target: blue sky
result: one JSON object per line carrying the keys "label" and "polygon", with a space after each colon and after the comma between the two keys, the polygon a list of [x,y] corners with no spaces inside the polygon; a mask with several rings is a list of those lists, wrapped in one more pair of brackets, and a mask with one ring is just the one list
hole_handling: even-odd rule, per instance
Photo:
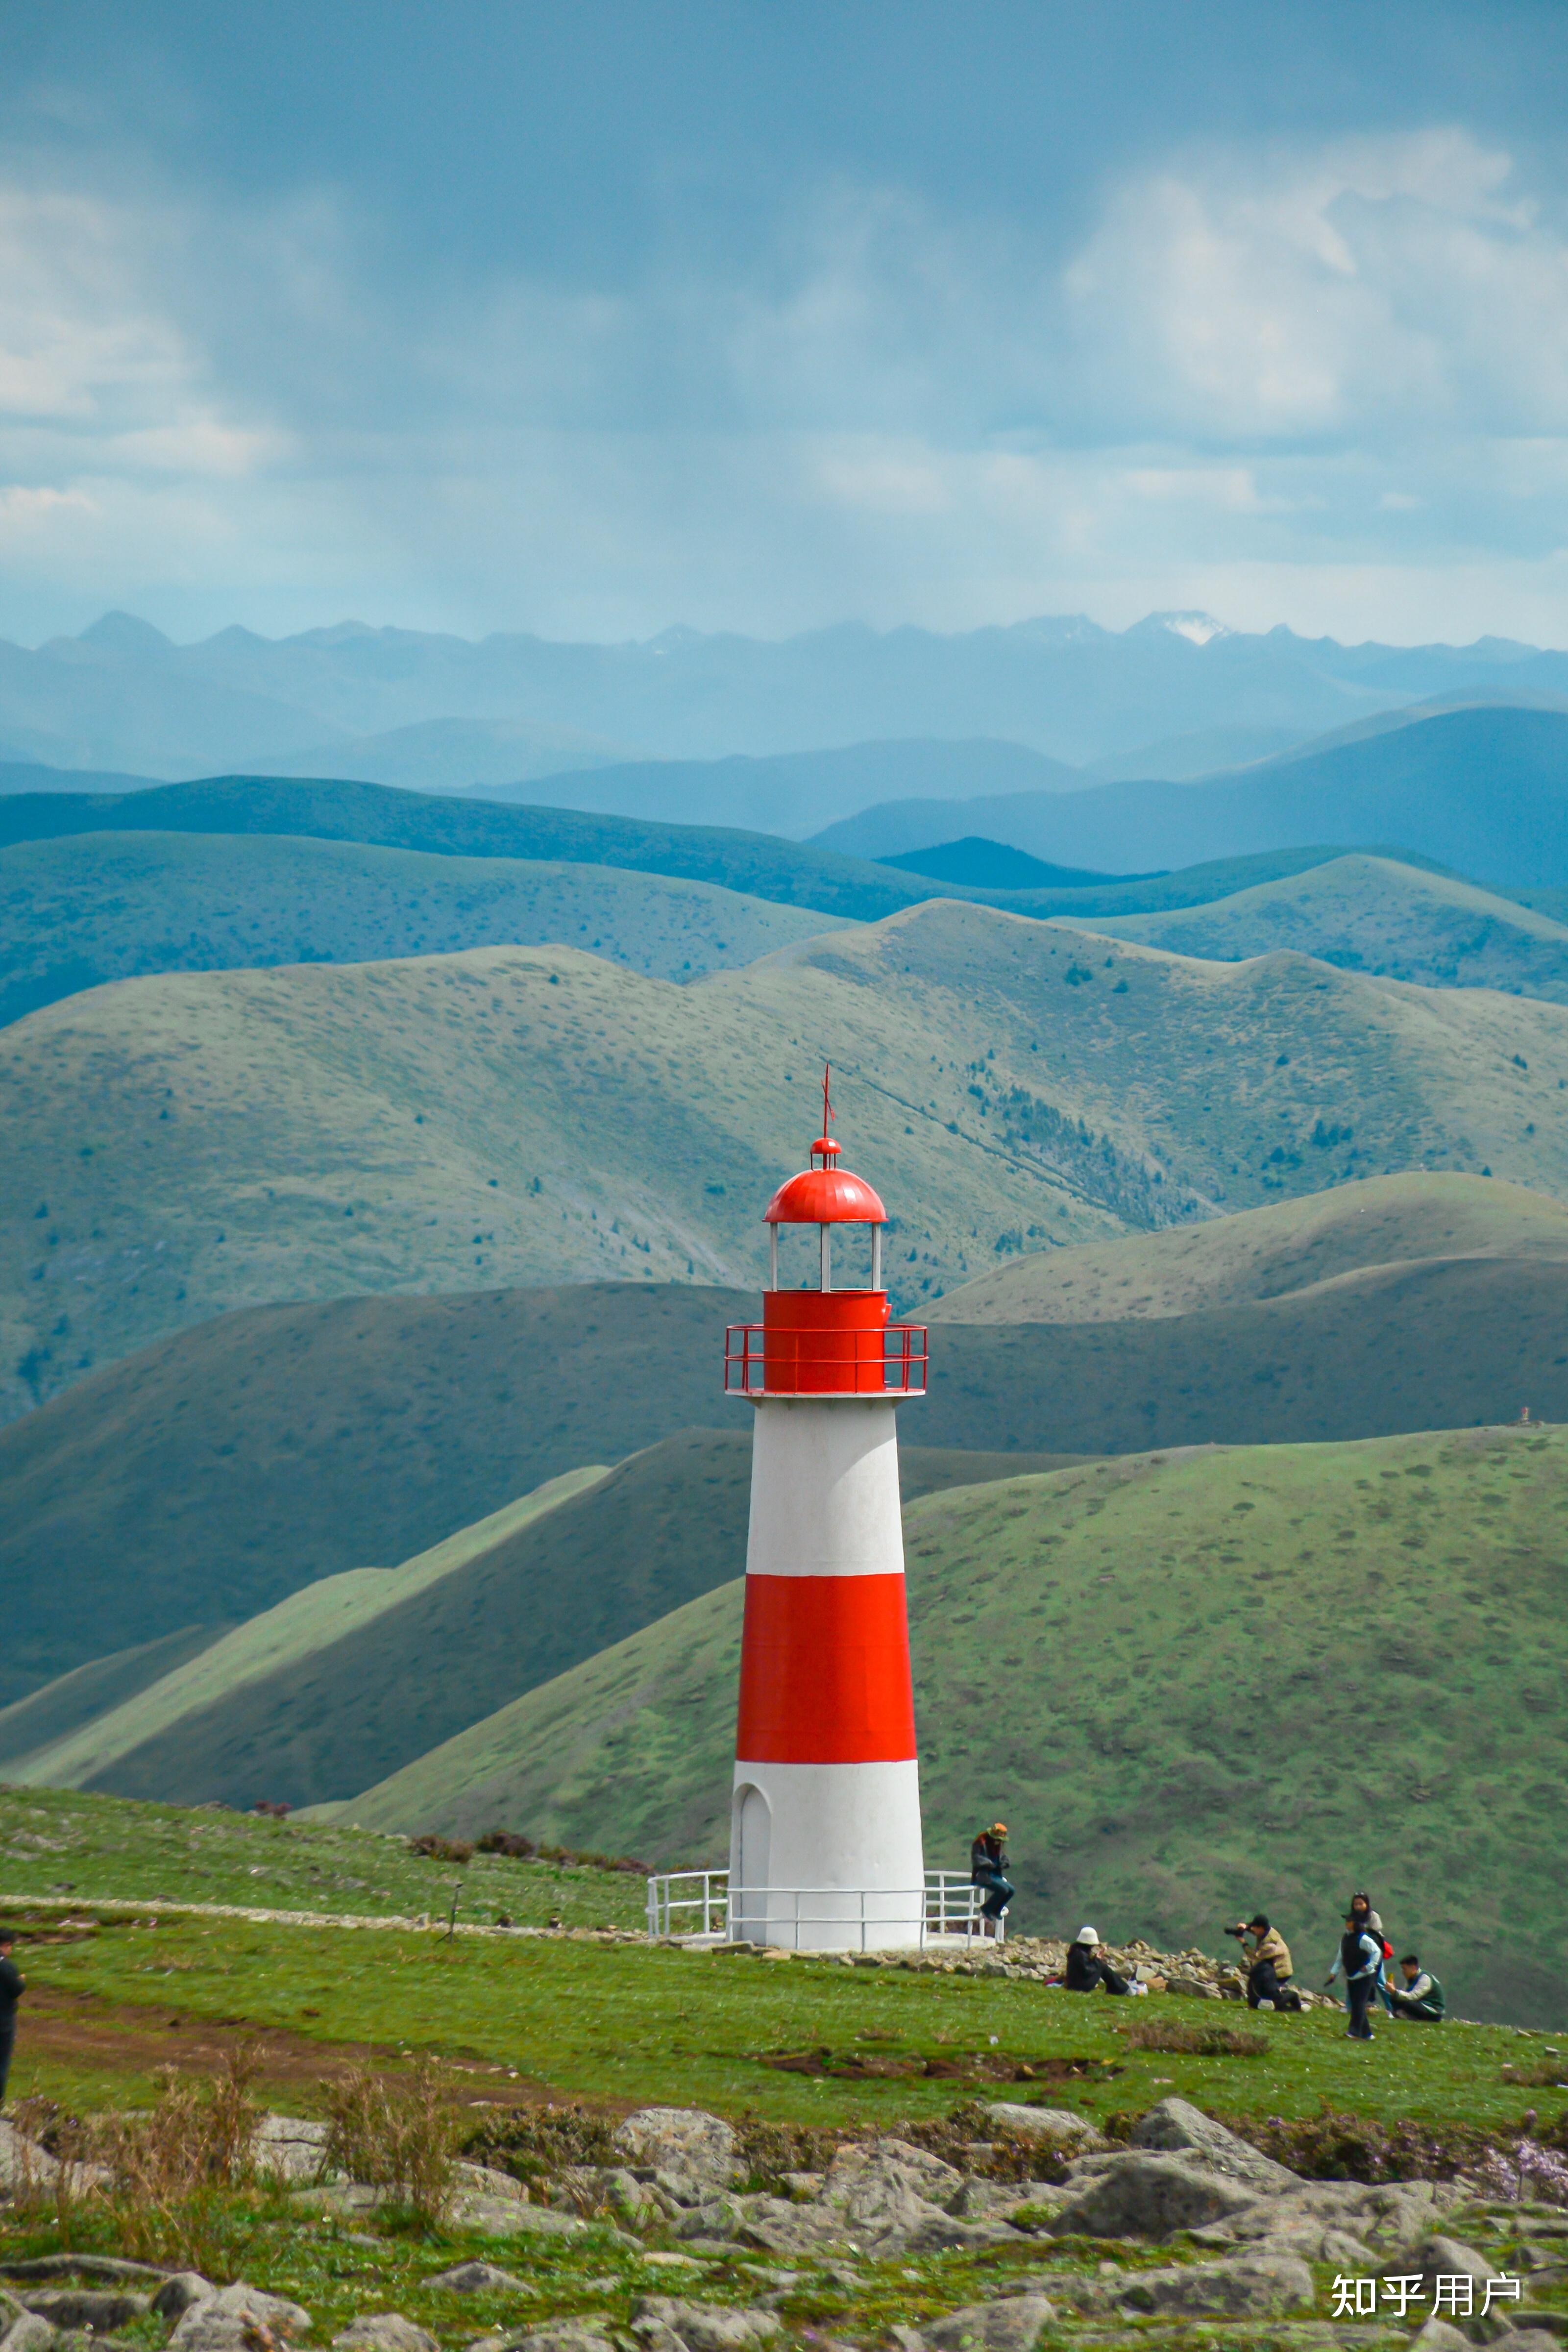
{"label": "blue sky", "polygon": [[1079,608],[1118,626],[1157,606],[1205,605],[1233,624],[1404,640],[1498,633],[1568,645],[1568,10],[1555,5],[783,5],[242,0],[218,9],[163,0],[9,0],[0,15],[0,632],[32,642],[121,604],[185,637],[237,619],[271,633],[345,616],[457,630],[642,636],[677,621],[774,635],[846,617],[956,628]]}

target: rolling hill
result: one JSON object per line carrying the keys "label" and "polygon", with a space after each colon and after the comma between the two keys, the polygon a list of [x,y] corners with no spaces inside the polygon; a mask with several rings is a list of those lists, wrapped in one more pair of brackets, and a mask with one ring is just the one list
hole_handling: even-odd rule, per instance
{"label": "rolling hill", "polygon": [[[1079,1917],[1179,1948],[1260,1902],[1283,1927],[1306,1979],[1328,1960],[1348,1887],[1367,1884],[1401,1948],[1413,1943],[1443,1977],[1459,2012],[1560,2026],[1568,2021],[1568,1906],[1560,1790],[1568,1758],[1562,1696],[1568,1637],[1562,1526],[1568,1506],[1568,1431],[1486,1431],[1324,1446],[1176,1452],[934,1495],[907,1513],[912,1638],[927,1836],[933,1852],[959,1853],[973,1822],[1003,1811],[1012,1824],[1019,1926],[1068,1932]],[[498,1822],[574,1844],[637,1850],[674,1864],[724,1856],[742,1588],[731,1582],[542,1686],[337,1810],[363,1826],[471,1832]]]}
{"label": "rolling hill", "polygon": [[753,958],[830,926],[828,918],[700,883],[590,866],[445,856],[321,839],[139,832],[97,834],[16,844],[0,851],[0,1024],[75,992],[140,974],[310,962],[356,962],[515,942],[565,941],[644,973],[678,981]]}
{"label": "rolling hill", "polygon": [[[11,1779],[179,1801],[251,1804],[259,1791],[300,1804],[349,1795],[522,1692],[734,1574],[745,1556],[751,1432],[683,1432],[610,1470],[574,1471],[395,1570],[362,1570],[308,1587],[72,1734],[7,1766]],[[1013,1473],[1020,1458],[914,1449],[900,1463],[905,1496]],[[1031,1456],[1023,1467],[1057,1467],[1058,1457]]]}
{"label": "rolling hill", "polygon": [[1489,988],[1568,1003],[1568,925],[1459,880],[1373,856],[1347,856],[1291,877],[1270,880],[1208,905],[1174,911],[1108,916],[1094,926],[1110,935],[1187,955],[1231,961],[1291,948],[1341,967],[1430,985]]}
{"label": "rolling hill", "polygon": [[[718,1392],[722,1325],[757,1312],[755,1295],[676,1285],[590,1285],[550,1290],[362,1298],[245,1310],[153,1346],[0,1431],[0,1580],[10,1597],[0,1697],[15,1699],[79,1665],[205,1622],[208,1640],[321,1580],[417,1554],[576,1465],[618,1459],[696,1425],[743,1433],[746,1410]],[[931,1394],[903,1414],[906,1444],[1056,1455],[1139,1451],[1150,1444],[1321,1441],[1534,1416],[1568,1421],[1568,1267],[1562,1252],[1563,1210],[1502,1184],[1444,1176],[1376,1181],[1193,1229],[1008,1261],[1004,1278],[954,1293],[931,1314]]]}
{"label": "rolling hill", "polygon": [[1568,1209],[1560,1202],[1499,1181],[1456,1174],[1411,1173],[1381,1178],[1226,1217],[1199,1226],[1031,1254],[946,1294],[925,1310],[928,1323],[1093,1323],[1169,1317],[1282,1297],[1349,1274],[1420,1261],[1474,1259],[1568,1262]]}
{"label": "rolling hill", "polygon": [[1568,1084],[1568,1013],[1480,991],[1424,991],[1280,954],[1236,966],[1195,961],[942,900],[886,922],[833,933],[679,989],[567,949],[510,948],[363,966],[199,974],[132,981],[45,1007],[0,1036],[0,1108],[8,1139],[0,1248],[1,1395],[12,1413],[153,1339],[238,1306],[289,1297],[611,1278],[752,1284],[762,1272],[761,1207],[816,1130],[811,1097],[825,1059],[839,1069],[844,1137],[900,1220],[888,1254],[894,1296],[907,1307],[973,1276],[1003,1252],[1183,1223],[1391,1170],[1439,1166],[1486,1171],[1568,1198],[1568,1139],[1555,1097]]}
{"label": "rolling hill", "polygon": [[778,903],[809,908],[847,919],[874,919],[919,901],[930,890],[879,866],[765,835],[658,824],[535,806],[511,806],[466,796],[422,794],[367,782],[231,776],[145,788],[125,794],[16,793],[0,798],[0,845],[90,833],[153,832],[314,838],[451,856],[593,865],[703,882]]}
{"label": "rolling hill", "polygon": [[1115,782],[1079,792],[893,801],[822,830],[816,844],[856,856],[879,858],[973,833],[1005,842],[1052,863],[1100,868],[1182,867],[1205,860],[1331,840],[1357,848],[1396,844],[1498,888],[1568,886],[1568,713],[1553,709],[1469,707],[1318,749],[1310,745],[1206,783]]}

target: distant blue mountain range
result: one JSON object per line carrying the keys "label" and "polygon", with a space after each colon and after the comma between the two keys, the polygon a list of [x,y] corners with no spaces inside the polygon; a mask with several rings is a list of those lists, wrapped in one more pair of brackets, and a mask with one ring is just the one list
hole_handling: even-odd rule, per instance
{"label": "distant blue mountain range", "polygon": [[1231,776],[1199,783],[1122,782],[1065,793],[1034,793],[957,800],[904,799],[865,811],[815,835],[816,845],[866,858],[900,856],[971,834],[1010,845],[1051,864],[1127,872],[1184,867],[1209,860],[1330,841],[1352,846],[1394,843],[1479,880],[1506,888],[1568,886],[1568,712],[1478,706],[1447,711],[1277,759]]}
{"label": "distant blue mountain range", "polygon": [[[794,826],[747,804],[748,774],[656,775],[658,764],[775,758],[850,746],[866,766],[871,747],[899,744],[913,767],[919,746],[942,742],[954,764],[934,787],[955,795],[1026,786],[996,772],[1007,758],[1177,777],[1273,753],[1435,696],[1514,702],[1568,697],[1568,656],[1504,640],[1405,648],[1230,631],[1203,614],[1158,614],[1119,634],[1076,615],[952,635],[846,625],[773,642],[676,628],[643,644],[561,644],[519,634],[467,639],[348,623],[276,641],[234,627],[199,644],[179,646],[144,622],[121,613],[34,650],[0,643],[0,760],[180,780],[219,772],[348,777],[418,790],[496,792],[571,773],[576,805],[680,822],[769,824],[800,832],[855,813],[865,799],[820,805]],[[874,800],[926,793],[927,781],[843,775],[841,782]],[[1048,772],[1026,781],[1033,789],[1072,781]],[[619,802],[595,797],[613,772]]]}

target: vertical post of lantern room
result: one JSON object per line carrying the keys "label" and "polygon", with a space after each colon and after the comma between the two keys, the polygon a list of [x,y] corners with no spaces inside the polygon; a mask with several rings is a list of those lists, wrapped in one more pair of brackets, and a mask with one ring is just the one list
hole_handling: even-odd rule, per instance
{"label": "vertical post of lantern room", "polygon": [[[900,1353],[889,1379],[888,1300],[880,1280],[881,1200],[865,1181],[837,1167],[825,1081],[825,1122],[807,1169],[781,1187],[765,1213],[771,1234],[770,1286],[764,1297],[760,1385],[749,1335],[742,1359],[755,1414],[743,1638],[731,1842],[731,1936],[804,1948],[888,1948],[922,1940],[924,1874],[899,1486],[896,1399],[923,1382],[925,1335],[900,1327]],[[779,1229],[814,1223],[819,1230],[817,1288],[779,1288]],[[832,1234],[842,1224],[868,1224],[872,1241],[869,1288],[833,1288]]]}

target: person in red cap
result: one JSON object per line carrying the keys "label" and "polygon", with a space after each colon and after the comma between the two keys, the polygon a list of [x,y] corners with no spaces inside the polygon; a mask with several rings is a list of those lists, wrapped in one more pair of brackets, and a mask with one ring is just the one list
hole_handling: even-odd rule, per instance
{"label": "person in red cap", "polygon": [[1005,1845],[1007,1824],[998,1822],[977,1832],[971,1849],[972,1885],[987,1889],[981,1915],[984,1933],[994,1937],[997,1931],[995,1923],[1003,1916],[1016,1890],[1007,1878]]}

